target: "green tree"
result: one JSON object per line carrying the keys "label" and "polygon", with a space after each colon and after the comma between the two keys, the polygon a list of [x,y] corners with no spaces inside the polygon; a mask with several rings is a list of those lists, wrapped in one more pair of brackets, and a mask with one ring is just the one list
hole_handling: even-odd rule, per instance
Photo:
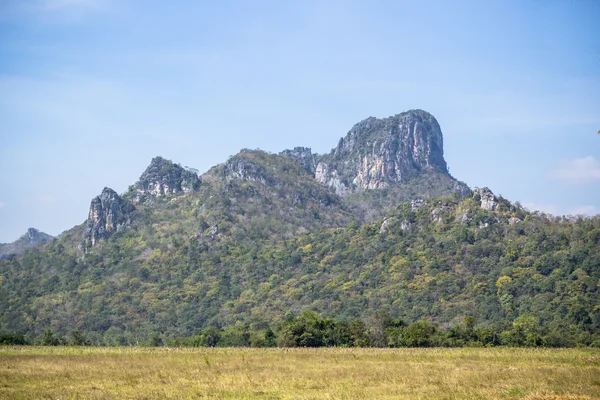
{"label": "green tree", "polygon": [[437,331],[436,327],[432,324],[426,321],[420,320],[409,325],[403,330],[402,337],[402,345],[409,347],[428,347],[434,345],[434,336]]}
{"label": "green tree", "polygon": [[30,343],[25,339],[24,335],[16,334],[4,333],[0,333],[0,345],[26,345]]}
{"label": "green tree", "polygon": [[363,321],[357,319],[353,319],[350,323],[348,327],[349,332],[352,338],[352,345],[355,347],[367,347],[369,344],[366,327]]}
{"label": "green tree", "polygon": [[387,312],[383,311],[376,311],[369,319],[367,323],[368,333],[368,340],[370,345],[374,347],[388,347],[387,329],[393,325],[393,321]]}
{"label": "green tree", "polygon": [[501,332],[501,340],[502,344],[510,346],[518,346],[535,347],[543,345],[543,341],[540,332],[539,319],[530,315],[522,315],[513,321],[511,330]]}
{"label": "green tree", "polygon": [[277,343],[277,338],[274,332],[270,328],[268,329],[267,329],[265,333],[265,337],[266,347],[276,347]]}
{"label": "green tree", "polygon": [[88,346],[91,344],[89,340],[86,335],[82,333],[77,329],[76,329],[71,332],[71,337],[72,339],[71,344],[75,346]]}
{"label": "green tree", "polygon": [[210,327],[209,327],[203,332],[201,341],[203,346],[210,347],[216,347],[219,343],[221,337],[221,333],[216,327],[212,326]]}
{"label": "green tree", "polygon": [[150,346],[155,347],[159,347],[164,345],[164,344],[163,340],[158,332],[153,332],[151,336],[150,337],[149,342]]}
{"label": "green tree", "polygon": [[284,326],[280,333],[278,343],[282,347],[320,347],[325,345],[325,332],[326,324],[319,314],[313,311],[305,311],[298,317],[293,319],[286,324]]}
{"label": "green tree", "polygon": [[44,331],[44,333],[42,337],[41,345],[46,346],[57,346],[61,345],[61,340],[54,335],[53,331],[49,328]]}

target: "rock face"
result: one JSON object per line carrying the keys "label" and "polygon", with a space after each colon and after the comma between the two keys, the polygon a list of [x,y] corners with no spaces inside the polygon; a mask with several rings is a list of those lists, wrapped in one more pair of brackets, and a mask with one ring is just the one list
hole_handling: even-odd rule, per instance
{"label": "rock face", "polygon": [[416,199],[411,201],[411,210],[414,212],[418,211],[421,208],[427,205],[427,203],[425,200],[421,199]]}
{"label": "rock face", "polygon": [[389,229],[390,225],[396,220],[392,217],[384,219],[384,220],[381,225],[379,231],[381,233],[386,233]]}
{"label": "rock face", "polygon": [[473,192],[473,197],[477,199],[478,197],[480,200],[482,208],[489,211],[495,211],[499,204],[498,200],[494,194],[490,189],[486,187],[482,188],[478,188],[476,187]]}
{"label": "rock face", "polygon": [[259,182],[266,185],[276,185],[277,183],[275,178],[268,173],[264,166],[243,157],[243,151],[241,152],[242,156],[236,156],[230,159],[226,164],[224,170],[224,176],[227,181],[236,180]]}
{"label": "rock face", "polygon": [[42,232],[34,228],[29,228],[25,235],[22,236],[21,239],[24,239],[26,244],[30,246],[35,246],[39,244],[48,242],[54,237],[50,235]]}
{"label": "rock face", "polygon": [[285,156],[293,159],[300,163],[310,174],[315,174],[317,166],[316,155],[313,154],[310,148],[302,147],[296,147],[292,150],[285,150],[279,153],[279,155]]}
{"label": "rock face", "polygon": [[201,182],[196,172],[185,168],[161,157],[155,157],[139,179],[135,186],[139,193],[158,197],[164,195],[186,193],[190,191],[195,190],[200,186]]}
{"label": "rock face", "polygon": [[4,244],[0,244],[0,259],[6,258],[12,254],[20,254],[27,249],[47,242],[54,237],[50,235],[42,232],[34,228],[29,228],[26,233],[13,243]]}
{"label": "rock face", "polygon": [[93,199],[91,203],[87,222],[83,237],[84,243],[84,247],[94,246],[101,239],[105,239],[131,223],[131,214],[134,208],[132,204],[126,200],[121,198],[115,191],[109,188],[104,188],[101,194]]}
{"label": "rock face", "polygon": [[421,110],[411,110],[385,119],[369,118],[355,125],[346,136],[340,140],[337,146],[330,154],[323,156],[315,169],[315,177],[319,182],[332,187],[341,195],[360,190],[383,188],[409,179],[425,171],[435,171],[448,174],[447,166],[443,156],[443,137],[439,124],[431,114]]}
{"label": "rock face", "polygon": [[351,192],[349,185],[343,182],[335,169],[331,169],[326,163],[320,162],[316,168],[315,175],[315,179],[320,183],[326,186],[330,186],[335,190],[336,194],[343,196]]}
{"label": "rock face", "polygon": [[510,219],[509,217],[509,225],[514,225],[519,223],[523,221],[519,218],[515,217],[511,217]]}

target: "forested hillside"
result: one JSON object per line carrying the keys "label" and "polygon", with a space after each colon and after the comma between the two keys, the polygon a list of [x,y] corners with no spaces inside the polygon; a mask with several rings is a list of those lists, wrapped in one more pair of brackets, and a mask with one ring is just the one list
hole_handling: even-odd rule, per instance
{"label": "forested hillside", "polygon": [[[471,191],[447,173],[441,153],[441,132],[413,156],[408,164],[402,139],[395,142],[393,124],[399,124],[398,133],[416,134],[419,124],[428,123],[422,134],[436,133],[436,126],[420,112],[381,123],[371,120],[357,125],[329,156],[319,156],[300,148],[278,154],[246,149],[200,176],[157,156],[135,184],[120,196],[108,188],[92,201],[87,221],[40,246],[0,261],[0,333],[22,335],[31,342],[60,343],[59,337],[79,338],[74,342],[102,344],[152,344],[167,343],[216,345],[451,345],[463,343],[528,345],[600,345],[600,218],[560,218],[527,211],[484,188]],[[366,128],[372,151],[368,157],[352,148]],[[445,334],[421,343],[417,337],[433,337],[436,329]]]}
{"label": "forested hillside", "polygon": [[[324,229],[287,238],[261,235],[270,228],[254,220],[257,238],[226,229],[212,236],[208,226],[201,237],[191,236],[184,230],[185,223],[165,205],[164,213],[155,212],[152,225],[134,228],[112,237],[93,252],[79,259],[66,251],[69,235],[54,241],[43,250],[29,251],[21,260],[15,257],[1,263],[2,285],[2,328],[38,338],[47,327],[64,336],[76,328],[99,340],[125,336],[130,343],[145,342],[156,332],[165,338],[189,336],[208,326],[225,327],[243,323],[254,330],[272,327],[306,310],[315,310],[325,316],[350,321],[357,318],[367,321],[379,310],[410,323],[424,318],[443,327],[459,325],[465,316],[472,316],[479,326],[506,330],[516,318],[530,317],[546,331],[556,332],[590,344],[600,328],[600,219],[563,220],[528,213],[502,200],[500,211],[482,210],[477,199],[452,196],[433,200],[415,211],[407,202],[378,222]],[[510,218],[524,219],[511,225]]]}

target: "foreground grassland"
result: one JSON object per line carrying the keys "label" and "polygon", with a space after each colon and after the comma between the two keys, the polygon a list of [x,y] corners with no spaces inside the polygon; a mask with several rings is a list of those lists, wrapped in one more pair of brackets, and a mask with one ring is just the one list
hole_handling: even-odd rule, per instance
{"label": "foreground grassland", "polygon": [[0,347],[0,399],[48,398],[53,399],[85,398],[152,399],[165,398],[296,399],[499,399],[600,399],[600,350],[580,349],[558,350],[493,348],[489,349],[282,349],[213,348],[174,349],[164,348]]}

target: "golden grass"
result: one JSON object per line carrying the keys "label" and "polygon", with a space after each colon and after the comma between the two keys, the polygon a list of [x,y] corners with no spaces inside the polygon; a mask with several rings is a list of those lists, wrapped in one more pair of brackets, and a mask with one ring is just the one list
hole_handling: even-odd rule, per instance
{"label": "golden grass", "polygon": [[177,398],[262,399],[522,399],[533,400],[600,399],[600,351],[589,349],[552,350],[546,349],[260,349],[229,348],[171,349],[164,348],[0,347],[0,399],[28,399],[32,398],[63,399],[81,398],[148,399]]}

